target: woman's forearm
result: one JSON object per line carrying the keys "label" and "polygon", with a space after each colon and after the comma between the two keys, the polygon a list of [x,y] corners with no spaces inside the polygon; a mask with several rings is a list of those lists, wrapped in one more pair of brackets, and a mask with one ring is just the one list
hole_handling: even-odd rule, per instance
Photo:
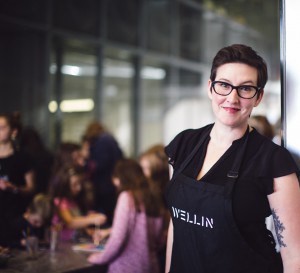
{"label": "woman's forearm", "polygon": [[166,257],[165,273],[168,273],[170,271],[171,257],[172,253],[173,237],[173,227],[172,220],[170,220],[170,222],[168,232],[167,244]]}

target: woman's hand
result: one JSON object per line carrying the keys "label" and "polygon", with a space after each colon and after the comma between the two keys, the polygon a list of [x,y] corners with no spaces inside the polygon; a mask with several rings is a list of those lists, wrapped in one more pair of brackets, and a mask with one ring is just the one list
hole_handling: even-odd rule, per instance
{"label": "woman's hand", "polygon": [[88,214],[89,220],[90,218],[90,223],[95,225],[96,226],[100,226],[104,224],[106,222],[107,218],[104,214],[100,213],[90,213],[92,214]]}
{"label": "woman's hand", "polygon": [[91,255],[88,257],[88,260],[90,263],[97,264],[97,262],[99,258],[99,256],[102,254],[100,253],[95,253]]}
{"label": "woman's hand", "polygon": [[0,189],[4,191],[8,190],[12,190],[16,189],[16,186],[14,185],[10,182],[2,178],[0,178]]}
{"label": "woman's hand", "polygon": [[6,184],[4,179],[2,178],[0,178],[0,190],[6,190]]}
{"label": "woman's hand", "polygon": [[95,230],[94,234],[93,235],[93,240],[95,245],[98,245],[101,241],[109,236],[111,232],[111,228],[106,228],[108,229],[99,229]]}

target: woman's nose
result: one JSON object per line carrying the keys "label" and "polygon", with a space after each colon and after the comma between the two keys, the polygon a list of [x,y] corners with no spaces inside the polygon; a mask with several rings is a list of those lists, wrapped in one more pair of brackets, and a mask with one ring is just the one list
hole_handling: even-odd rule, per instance
{"label": "woman's nose", "polygon": [[237,102],[239,99],[239,97],[237,89],[233,89],[229,95],[227,95],[227,101],[230,101],[231,103],[233,102]]}

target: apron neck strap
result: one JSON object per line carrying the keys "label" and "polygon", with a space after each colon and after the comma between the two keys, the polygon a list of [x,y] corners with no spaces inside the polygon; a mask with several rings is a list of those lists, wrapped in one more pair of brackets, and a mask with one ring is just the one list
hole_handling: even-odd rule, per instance
{"label": "apron neck strap", "polygon": [[174,171],[173,178],[177,177],[178,174],[181,173],[188,164],[192,159],[196,153],[199,149],[202,144],[203,144],[205,140],[209,135],[214,124],[210,124],[212,125],[208,126],[201,136],[198,142],[192,151],[182,163],[176,171]]}
{"label": "apron neck strap", "polygon": [[246,151],[248,140],[250,130],[249,125],[243,137],[244,139],[242,145],[240,149],[237,153],[235,159],[231,168],[228,172],[227,175],[227,184],[225,188],[226,194],[230,198],[235,184],[239,176],[239,173],[242,162]]}
{"label": "apron neck strap", "polygon": [[[227,182],[225,188],[225,195],[230,198],[231,197],[234,186],[239,176],[239,172],[245,152],[247,147],[249,133],[250,131],[249,125],[243,137],[244,138],[243,143],[239,151],[237,152],[236,157],[230,170],[228,171],[227,176]],[[197,144],[188,157],[187,157],[176,171],[174,171],[173,178],[177,177],[178,174],[184,170],[184,169],[192,159],[193,157],[209,135],[213,126],[213,124],[210,125],[212,126],[208,126],[206,130],[202,135]]]}

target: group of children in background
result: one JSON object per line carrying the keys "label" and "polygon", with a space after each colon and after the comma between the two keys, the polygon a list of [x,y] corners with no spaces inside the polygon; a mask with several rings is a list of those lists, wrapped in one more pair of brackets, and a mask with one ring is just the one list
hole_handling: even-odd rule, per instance
{"label": "group of children in background", "polygon": [[[28,131],[23,130],[23,138],[18,139],[21,129],[18,115],[12,115],[0,114],[0,247],[24,247],[26,236],[37,236],[41,242],[47,243],[46,231],[50,228],[59,230],[60,236],[59,240],[77,242],[79,238],[87,238],[97,243],[103,240],[107,240],[104,252],[92,254],[88,259],[91,263],[108,265],[108,272],[155,273],[163,272],[169,215],[164,198],[165,188],[169,180],[168,159],[164,151],[164,145],[156,145],[150,148],[139,156],[138,160],[124,158],[114,139],[103,128],[100,124],[94,123],[90,125],[81,145],[72,143],[62,143],[51,160],[40,141],[36,136],[28,142],[28,135],[33,136],[32,129]],[[260,129],[260,124],[265,121],[260,116],[251,121],[254,127]],[[266,135],[271,130],[261,133]],[[103,193],[103,188],[110,191]],[[109,203],[104,205],[105,198]],[[108,179],[111,184],[107,187]]]}
{"label": "group of children in background", "polygon": [[[117,194],[116,206],[111,221],[108,221],[105,210],[95,209],[95,202],[94,185],[90,182],[91,175],[97,166],[90,161],[87,165],[89,154],[89,143],[84,142],[82,146],[71,143],[63,143],[55,154],[52,166],[52,172],[46,192],[36,194],[33,185],[34,178],[29,161],[20,148],[15,147],[13,136],[17,134],[18,128],[8,115],[0,115],[0,210],[1,234],[10,234],[5,238],[0,238],[0,245],[13,247],[18,246],[24,246],[26,237],[35,234],[41,241],[45,240],[45,228],[55,228],[60,230],[60,240],[76,241],[80,237],[90,238],[97,242],[107,239],[104,252],[91,255],[88,260],[94,264],[108,264],[108,272],[151,272],[155,273],[162,272],[164,265],[164,252],[169,216],[163,196],[165,187],[169,180],[168,161],[162,145],[154,146],[140,156],[138,160],[122,158],[117,159],[111,174],[112,182]],[[12,181],[13,172],[19,172],[22,179]],[[19,199],[16,204],[12,203]]]}

